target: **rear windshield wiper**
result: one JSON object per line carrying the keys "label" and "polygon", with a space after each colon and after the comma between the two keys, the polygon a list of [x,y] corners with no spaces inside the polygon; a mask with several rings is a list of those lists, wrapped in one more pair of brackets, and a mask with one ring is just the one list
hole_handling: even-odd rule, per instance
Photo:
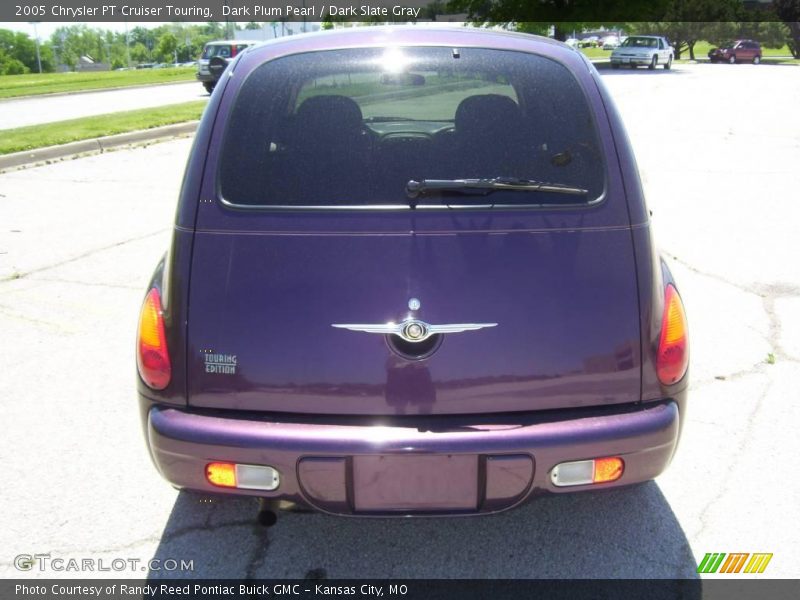
{"label": "rear windshield wiper", "polygon": [[[412,201],[431,192],[453,192],[457,193],[487,195],[499,190],[522,191],[534,191],[574,195],[587,195],[589,190],[569,185],[516,178],[498,177],[497,178],[475,179],[435,179],[409,180],[406,185],[406,195]],[[412,208],[416,206],[416,202],[412,202]]]}

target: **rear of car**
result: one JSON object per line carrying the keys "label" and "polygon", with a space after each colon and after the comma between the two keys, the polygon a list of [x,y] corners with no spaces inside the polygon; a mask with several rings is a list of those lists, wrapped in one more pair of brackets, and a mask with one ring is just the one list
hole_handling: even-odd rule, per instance
{"label": "rear of car", "polygon": [[177,487],[285,500],[344,515],[479,514],[508,509],[536,493],[608,488],[652,479],[668,465],[677,444],[685,400],[688,353],[684,312],[667,267],[654,251],[635,164],[620,121],[595,71],[581,54],[563,45],[521,34],[402,29],[338,32],[267,44],[241,57],[204,113],[184,180],[171,250],[154,275],[139,322],[139,397],[150,454],[162,475]]}
{"label": "rear of car", "polygon": [[201,82],[205,88],[209,93],[213,90],[221,75],[228,63],[244,50],[255,43],[247,41],[214,41],[206,44],[200,57],[197,62],[198,69],[196,75],[197,80]]}

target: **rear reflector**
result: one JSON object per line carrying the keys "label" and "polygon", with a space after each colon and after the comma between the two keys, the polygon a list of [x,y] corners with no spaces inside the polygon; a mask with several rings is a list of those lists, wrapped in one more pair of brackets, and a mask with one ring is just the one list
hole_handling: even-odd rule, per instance
{"label": "rear reflector", "polygon": [[614,481],[620,478],[624,469],[624,465],[622,459],[617,457],[594,459],[594,468],[593,483],[601,483]]}
{"label": "rear reflector", "polygon": [[236,487],[236,478],[235,465],[231,463],[211,463],[206,466],[206,477],[208,481],[214,485],[222,487]]}
{"label": "rear reflector", "polygon": [[665,291],[664,307],[660,340],[657,355],[656,368],[659,381],[666,386],[676,383],[682,379],[688,369],[688,329],[683,305],[680,297],[673,285],[668,284]]}
{"label": "rear reflector", "polygon": [[624,461],[618,457],[605,457],[591,460],[567,462],[558,464],[551,472],[551,480],[554,485],[559,487],[603,483],[615,481],[622,476],[624,469]]}
{"label": "rear reflector", "polygon": [[147,386],[153,389],[164,389],[168,384],[171,378],[171,365],[167,348],[161,300],[158,290],[154,288],[147,293],[141,309],[139,323],[137,350],[137,365],[140,376]]}
{"label": "rear reflector", "polygon": [[280,477],[278,471],[272,467],[266,466],[214,462],[206,465],[206,477],[209,482],[216,486],[243,489],[263,490],[270,491],[277,489],[280,483]]}

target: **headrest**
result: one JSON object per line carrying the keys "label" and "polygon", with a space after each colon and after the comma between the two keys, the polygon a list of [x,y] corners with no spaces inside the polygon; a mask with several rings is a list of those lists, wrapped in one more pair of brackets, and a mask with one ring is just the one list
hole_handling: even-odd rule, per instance
{"label": "headrest", "polygon": [[457,108],[455,116],[455,129],[456,133],[472,134],[511,129],[516,130],[520,127],[522,116],[520,108],[514,100],[507,96],[495,94],[469,96],[461,101]]}
{"label": "headrest", "polygon": [[305,131],[309,131],[324,138],[334,135],[350,135],[360,132],[362,127],[362,113],[360,108],[354,100],[348,97],[339,95],[320,95],[310,97],[303,101],[297,110],[296,119],[298,127]]}

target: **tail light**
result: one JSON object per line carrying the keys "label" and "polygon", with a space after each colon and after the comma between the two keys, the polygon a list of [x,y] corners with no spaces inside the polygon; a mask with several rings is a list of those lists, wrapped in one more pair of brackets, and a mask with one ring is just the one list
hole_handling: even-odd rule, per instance
{"label": "tail light", "polygon": [[137,364],[139,373],[142,379],[150,388],[160,390],[167,386],[171,377],[171,366],[167,348],[160,294],[157,289],[153,288],[148,293],[142,306],[139,321]]}
{"label": "tail light", "polygon": [[589,460],[564,462],[556,465],[551,472],[551,480],[554,485],[559,487],[605,483],[612,482],[620,479],[624,471],[624,461],[619,457],[603,457]]}
{"label": "tail light", "polygon": [[683,305],[680,297],[673,285],[668,284],[666,288],[660,340],[658,348],[656,365],[658,380],[665,385],[671,385],[681,380],[685,374],[688,366],[688,329]]}
{"label": "tail light", "polygon": [[280,486],[280,474],[274,467],[262,465],[253,465],[222,462],[214,462],[206,465],[206,480],[214,486],[244,489],[273,491]]}

